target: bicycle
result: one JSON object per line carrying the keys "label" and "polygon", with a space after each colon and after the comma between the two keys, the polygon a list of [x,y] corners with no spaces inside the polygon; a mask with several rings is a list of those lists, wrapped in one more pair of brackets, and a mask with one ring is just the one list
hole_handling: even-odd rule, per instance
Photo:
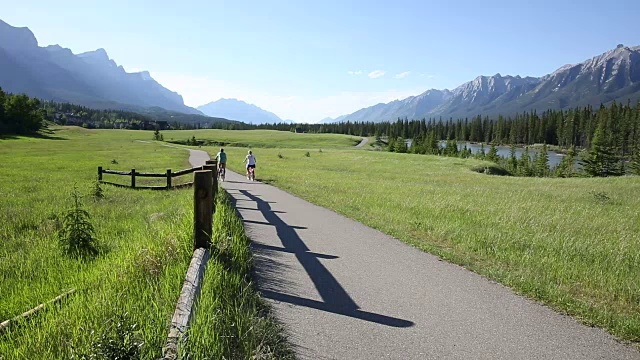
{"label": "bicycle", "polygon": [[248,174],[248,179],[252,180],[250,181],[255,181],[255,168],[253,167],[249,167],[247,168]]}
{"label": "bicycle", "polygon": [[226,171],[226,167],[225,167],[220,164],[218,168],[218,177],[220,181],[224,182],[225,180]]}

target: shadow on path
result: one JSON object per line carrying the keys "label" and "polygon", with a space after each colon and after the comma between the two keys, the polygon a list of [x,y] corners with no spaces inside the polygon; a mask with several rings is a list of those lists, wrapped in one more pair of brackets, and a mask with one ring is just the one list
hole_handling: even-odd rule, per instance
{"label": "shadow on path", "polygon": [[[251,246],[260,251],[277,251],[294,254],[309,276],[323,301],[313,300],[286,294],[268,289],[260,290],[264,297],[279,301],[351,317],[393,327],[409,327],[415,324],[410,321],[378,314],[362,311],[337,280],[319,260],[319,258],[330,259],[339,258],[335,256],[310,252],[303,240],[296,233],[295,229],[306,229],[302,227],[291,226],[287,224],[271,210],[270,204],[245,190],[238,190],[241,194],[257,204],[257,209],[261,212],[267,222],[261,222],[244,220],[244,222],[275,226],[278,237],[282,243],[283,248],[255,243]],[[257,269],[257,276],[262,278],[261,269]],[[268,275],[274,276],[273,268]],[[269,279],[272,284],[275,279]]]}

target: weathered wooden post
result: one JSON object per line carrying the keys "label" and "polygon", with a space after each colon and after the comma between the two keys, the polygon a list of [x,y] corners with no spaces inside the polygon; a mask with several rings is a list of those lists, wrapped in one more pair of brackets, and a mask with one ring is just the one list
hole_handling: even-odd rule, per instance
{"label": "weathered wooden post", "polygon": [[206,163],[206,165],[213,165],[214,167],[214,181],[213,185],[214,191],[214,203],[217,195],[218,183],[218,171],[217,160],[207,160]]}
{"label": "weathered wooden post", "polygon": [[208,170],[194,171],[194,249],[203,248],[208,248],[211,241],[213,216],[213,203],[212,180],[212,173]]}
{"label": "weathered wooden post", "polygon": [[215,202],[217,197],[218,185],[218,165],[217,160],[209,160],[214,167],[214,175],[213,188],[214,194],[213,192],[214,204]]}
{"label": "weathered wooden post", "polygon": [[167,169],[166,172],[166,183],[167,189],[171,189],[172,183],[172,173],[171,169]]}
{"label": "weathered wooden post", "polygon": [[102,170],[103,170],[102,166],[98,166],[98,181],[102,181]]}
{"label": "weathered wooden post", "polygon": [[213,204],[212,209],[212,213],[215,213],[216,207],[216,188],[217,176],[216,169],[215,165],[211,165],[207,164],[202,167],[202,169],[207,171],[211,171],[212,177],[212,188],[211,186],[212,194],[212,202]]}
{"label": "weathered wooden post", "polygon": [[135,169],[131,169],[131,187],[134,188],[135,188],[136,183],[135,176]]}

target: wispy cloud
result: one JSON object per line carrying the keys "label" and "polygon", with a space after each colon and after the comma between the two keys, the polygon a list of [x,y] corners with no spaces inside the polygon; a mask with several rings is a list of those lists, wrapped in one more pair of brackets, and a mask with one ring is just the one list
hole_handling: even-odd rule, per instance
{"label": "wispy cloud", "polygon": [[403,72],[395,75],[396,80],[397,79],[401,79],[407,77],[411,72],[409,71],[405,71],[407,72]]}
{"label": "wispy cloud", "polygon": [[361,75],[363,72],[360,70],[356,71],[349,71],[348,74],[351,75]]}
{"label": "wispy cloud", "polygon": [[379,78],[384,76],[386,72],[382,70],[377,70],[370,72],[368,75],[368,77],[373,78],[371,79]]}

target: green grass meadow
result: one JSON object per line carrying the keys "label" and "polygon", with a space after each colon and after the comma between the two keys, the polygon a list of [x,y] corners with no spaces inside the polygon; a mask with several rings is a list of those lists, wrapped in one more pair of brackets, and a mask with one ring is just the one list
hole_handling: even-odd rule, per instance
{"label": "green grass meadow", "polygon": [[295,133],[286,131],[266,130],[243,130],[233,131],[213,129],[208,129],[204,130],[183,130],[163,131],[164,140],[168,142],[186,140],[194,137],[198,140],[209,140],[227,144],[224,146],[247,147],[276,148],[349,148],[358,144],[362,138],[355,136],[350,136],[335,134],[319,134]]}
{"label": "green grass meadow", "polygon": [[[89,130],[72,127],[58,128],[45,138],[12,138],[0,140],[0,318],[0,322],[9,319],[72,288],[77,292],[57,305],[47,307],[29,320],[19,323],[0,335],[0,359],[94,359],[125,358],[158,359],[166,339],[168,328],[192,253],[193,189],[165,191],[134,190],[102,185],[105,197],[100,200],[89,195],[97,177],[97,166],[119,170],[135,168],[140,171],[161,172],[168,168],[179,169],[189,168],[187,151],[138,141],[150,139],[153,132]],[[244,265],[240,270],[220,265],[213,258],[206,274],[209,283],[235,276],[243,281],[218,288],[223,293],[203,292],[202,303],[207,304],[216,296],[240,301],[219,301],[217,310],[233,314],[218,323],[214,330],[233,328],[228,324],[240,321],[263,324],[259,339],[253,338],[252,328],[239,336],[231,331],[228,336],[236,341],[223,343],[214,338],[203,339],[192,347],[194,359],[212,358],[210,354],[222,354],[227,358],[250,358],[255,353],[264,354],[263,358],[277,358],[269,354],[286,354],[286,346],[277,326],[261,306],[246,274],[251,261],[242,227],[227,228],[235,215],[223,198],[216,216],[216,232],[240,239],[228,247],[225,253]],[[75,187],[83,197],[83,206],[90,213],[101,253],[96,259],[82,260],[65,257],[59,249],[56,235],[63,212],[71,206],[71,193]],[[129,178],[111,175],[115,181],[127,184]],[[202,310],[196,318],[207,316]],[[243,308],[239,303],[252,304]]]}
{"label": "green grass meadow", "polygon": [[[478,160],[369,151],[373,146],[353,150],[360,137],[265,131],[194,130],[162,132],[166,141],[197,139],[225,143],[229,169],[244,172],[243,158],[250,147],[257,158],[257,178],[354,219],[510,287],[590,325],[602,327],[622,339],[640,343],[640,196],[640,177],[596,178],[523,178],[491,176],[470,171]],[[68,299],[0,335],[0,359],[88,359],[120,332],[132,337],[116,341],[137,348],[141,359],[158,359],[191,255],[192,193],[190,189],[171,191],[131,190],[104,185],[105,199],[89,197],[100,164],[107,169],[159,172],[189,168],[187,151],[151,141],[152,131],[90,130],[66,126],[45,138],[0,139],[0,321],[13,317],[74,287],[78,291]],[[189,335],[189,343],[183,350],[194,358],[292,358],[284,333],[252,288],[250,274],[251,255],[242,225],[224,195],[220,197],[214,223],[216,239]],[[70,193],[75,186],[83,196],[84,207],[91,215],[103,254],[91,261],[79,261],[62,256],[56,238],[60,215],[71,205]],[[130,178],[107,175],[106,180],[127,184]],[[200,148],[214,155],[220,146],[204,146]]]}

